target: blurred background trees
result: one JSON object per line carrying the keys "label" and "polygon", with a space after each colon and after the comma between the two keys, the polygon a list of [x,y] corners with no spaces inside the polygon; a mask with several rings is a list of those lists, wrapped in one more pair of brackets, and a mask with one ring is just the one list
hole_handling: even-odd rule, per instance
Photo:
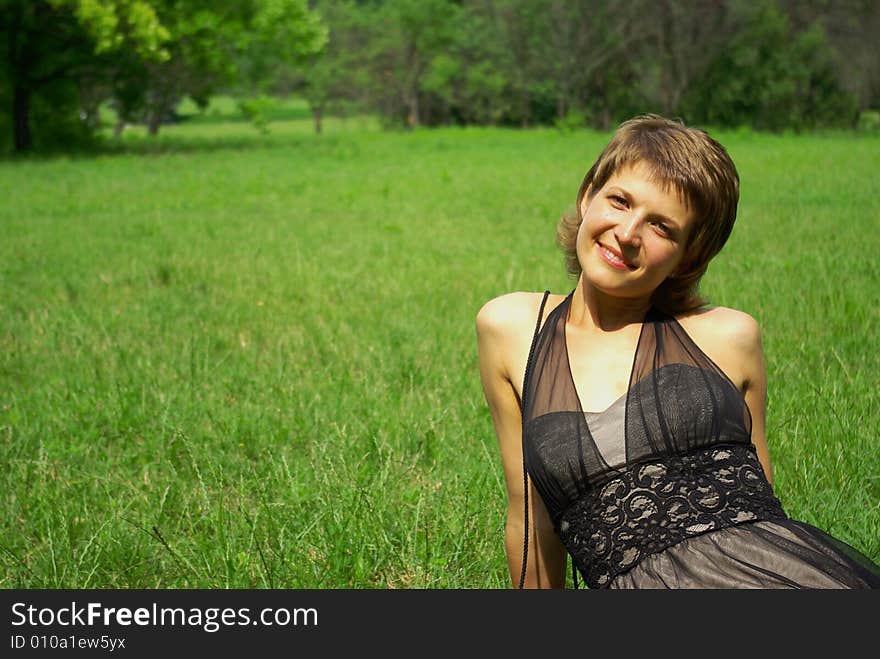
{"label": "blurred background trees", "polygon": [[[875,44],[880,25],[880,3],[869,0],[417,0],[0,0],[0,30],[6,45],[0,79],[0,128],[17,152],[59,139],[86,139],[100,123],[100,107],[113,107],[120,130],[125,123],[143,123],[155,134],[163,123],[174,120],[177,104],[187,96],[203,107],[211,95],[221,91],[245,99],[295,94],[307,99],[319,133],[325,114],[368,112],[378,115],[386,126],[412,127],[457,124],[590,126],[606,129],[632,114],[651,111],[682,118],[691,123],[776,130],[855,126],[865,110],[880,108],[880,51]],[[259,114],[259,103],[243,104],[244,111]]]}
{"label": "blurred background trees", "polygon": [[99,108],[106,101],[116,110],[118,121],[146,123],[151,134],[157,133],[162,122],[173,116],[176,106],[186,95],[201,105],[218,89],[258,80],[270,69],[295,62],[325,47],[326,28],[303,0],[0,0],[0,32],[5,46],[0,71],[0,100],[5,131],[11,131],[14,150],[20,152],[36,146],[61,142],[72,143],[88,138],[100,121]]}

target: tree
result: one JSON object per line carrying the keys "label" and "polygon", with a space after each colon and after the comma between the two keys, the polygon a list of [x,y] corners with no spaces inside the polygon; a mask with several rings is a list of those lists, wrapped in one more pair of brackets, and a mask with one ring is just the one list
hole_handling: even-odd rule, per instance
{"label": "tree", "polygon": [[32,148],[34,137],[31,120],[35,102],[47,96],[53,102],[44,105],[48,121],[63,121],[65,112],[76,111],[80,80],[102,78],[105,64],[113,53],[129,50],[145,60],[160,60],[168,55],[162,47],[168,35],[146,0],[1,0],[0,5],[0,31],[8,48],[0,76],[11,90],[11,109],[14,151],[23,152]]}
{"label": "tree", "polygon": [[[96,125],[96,109],[103,100],[111,98],[122,121],[146,120],[151,134],[156,134],[163,119],[169,115],[182,97],[187,94],[204,103],[217,86],[231,83],[241,72],[237,65],[246,61],[253,68],[243,73],[257,75],[275,60],[301,57],[320,50],[326,41],[326,29],[302,0],[0,0],[0,31],[9,47],[0,69],[0,80],[12,91],[8,98],[15,152],[28,151],[34,145],[33,120],[36,111],[42,133],[75,125],[86,132]],[[88,122],[75,124],[81,112]]]}
{"label": "tree", "polygon": [[371,92],[372,102],[391,120],[414,128],[422,123],[421,103],[424,93],[421,85],[432,60],[452,43],[455,17],[461,10],[459,6],[446,0],[388,0],[376,9],[369,9],[372,25],[370,50],[368,54],[372,85]]}
{"label": "tree", "polygon": [[602,3],[576,2],[569,0],[553,0],[547,3],[536,0],[517,0],[508,2],[508,15],[526,13],[530,18],[526,36],[532,54],[529,75],[532,91],[554,100],[556,119],[563,119],[571,112],[584,114],[592,118],[592,124],[606,129],[616,113],[608,101],[620,95],[620,86],[633,86],[632,75],[639,64],[632,55],[648,37],[648,27],[641,17],[644,13],[642,3],[614,0]]}
{"label": "tree", "polygon": [[838,0],[831,2],[824,0],[779,0],[781,7],[790,18],[793,29],[798,32],[805,31],[816,25],[820,26],[827,44],[825,51],[829,53],[834,76],[842,87],[855,97],[860,110],[880,107],[880,58],[876,44],[877,36],[880,31],[880,4],[875,0]]}
{"label": "tree", "polygon": [[[355,101],[378,112],[387,125],[434,125],[442,123],[591,125],[603,129],[634,114],[651,111],[724,125],[745,124],[765,128],[851,123],[854,95],[861,110],[880,98],[880,64],[872,39],[880,24],[880,9],[870,0],[615,0],[323,0],[315,2],[328,24],[331,36],[327,49],[291,75],[291,66],[281,66],[288,88],[302,90],[309,100],[318,130],[326,109]],[[851,55],[860,65],[847,66]]]}
{"label": "tree", "polygon": [[481,11],[482,7],[467,6],[465,11],[458,11],[449,18],[452,37],[446,47],[433,55],[420,82],[422,120],[431,123],[497,124],[510,121],[515,111],[512,89],[516,79],[513,75],[514,67],[512,54],[507,52],[501,32],[501,25],[490,12]]}
{"label": "tree", "polygon": [[648,23],[650,36],[648,46],[640,55],[646,65],[648,93],[658,104],[661,112],[670,116],[679,114],[683,98],[703,75],[713,59],[724,46],[730,35],[728,13],[725,3],[714,0],[700,0],[696,2],[683,2],[679,0],[661,0],[644,6],[644,16]]}
{"label": "tree", "polygon": [[181,99],[187,95],[203,106],[220,86],[257,87],[279,61],[292,61],[319,52],[326,43],[327,31],[317,15],[309,9],[305,0],[153,0],[157,14],[171,35],[165,46],[170,56],[161,61],[146,61],[136,58],[120,63],[113,94],[121,116],[146,120],[150,135],[156,135],[163,120],[171,114]]}
{"label": "tree", "polygon": [[316,133],[321,133],[324,114],[330,108],[361,101],[365,90],[369,88],[369,70],[362,64],[364,49],[370,41],[370,26],[365,13],[349,0],[331,0],[316,4],[314,8],[328,28],[328,37],[325,49],[295,60],[277,61],[273,84],[276,89],[280,89],[282,80],[288,81],[288,89],[280,90],[286,92],[291,87],[298,89],[308,101],[313,118]]}
{"label": "tree", "polygon": [[854,125],[856,118],[855,98],[842,88],[833,69],[832,55],[822,29],[818,23],[799,33],[792,30],[789,18],[778,9],[773,2],[743,5],[736,19],[737,27],[708,68],[705,75],[685,102],[690,114],[699,121],[725,126],[750,125],[760,129],[808,128],[824,125]]}

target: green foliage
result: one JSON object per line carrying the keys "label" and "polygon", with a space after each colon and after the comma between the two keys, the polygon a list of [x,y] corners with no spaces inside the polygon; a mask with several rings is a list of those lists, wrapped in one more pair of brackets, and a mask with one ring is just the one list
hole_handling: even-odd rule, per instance
{"label": "green foliage", "polygon": [[858,126],[859,131],[864,132],[880,132],[880,111],[876,110],[869,110],[861,113],[859,117]]}
{"label": "green foliage", "polygon": [[34,132],[34,149],[39,152],[65,152],[94,149],[102,138],[95,131],[96,127],[89,122],[89,117],[81,110],[76,86],[73,82],[60,80],[46,87],[32,99],[31,120],[39,129]]}
{"label": "green foliage", "polygon": [[161,24],[151,3],[147,0],[47,0],[48,5],[56,9],[71,7],[78,22],[94,39],[94,54],[110,54],[115,53],[127,47],[133,48],[137,54],[145,59],[159,61],[167,59],[168,54],[164,46],[171,36],[166,28]]}
{"label": "green foliage", "polygon": [[562,118],[557,118],[553,125],[562,133],[569,133],[573,131],[584,129],[587,125],[587,121],[586,117],[583,113],[576,110],[571,110]]}
{"label": "green foliage", "polygon": [[[839,25],[859,20],[842,9],[826,8],[832,16],[825,19],[818,6],[803,10],[790,3],[767,0],[757,3],[734,0],[696,6],[674,0],[659,2],[612,0],[585,8],[583,4],[534,0],[499,0],[476,2],[390,0],[383,3],[342,3],[344,10],[334,11],[335,2],[319,4],[332,34],[324,60],[307,66],[302,74],[316,107],[329,108],[335,100],[355,101],[377,113],[388,126],[457,124],[556,125],[571,111],[584,116],[589,125],[604,129],[639,112],[656,111],[704,123],[774,130],[854,125],[858,106],[854,94],[845,86],[841,47],[845,42]],[[825,25],[837,26],[834,45],[826,35]],[[852,8],[870,22],[870,6]]]}
{"label": "green foliage", "polygon": [[[157,1],[157,12],[164,24],[168,25],[172,37],[168,44],[169,58],[163,63],[146,68],[144,82],[146,93],[140,108],[149,118],[152,132],[156,132],[164,117],[169,115],[184,96],[205,100],[220,87],[240,87],[245,96],[251,96],[259,91],[260,83],[277,61],[301,59],[320,51],[326,41],[326,29],[316,14],[310,11],[305,0],[260,0],[216,2],[207,5],[196,1],[181,3],[176,0]],[[241,77],[251,84],[239,84]]]}
{"label": "green foliage", "polygon": [[159,62],[169,56],[164,47],[169,36],[147,0],[5,0],[0,15],[0,31],[7,46],[7,56],[0,60],[0,77],[12,91],[3,108],[9,112],[9,123],[14,135],[13,146],[18,151],[47,146],[61,140],[74,147],[83,126],[74,128],[75,120],[83,111],[88,118],[86,129],[91,130],[96,123],[92,113],[107,89],[118,57],[125,61],[132,58],[145,62]]}
{"label": "green foliage", "polygon": [[248,119],[261,134],[268,134],[269,116],[273,110],[277,108],[277,101],[273,98],[265,96],[260,96],[253,98],[239,100],[238,106],[243,115]]}
{"label": "green foliage", "polygon": [[277,62],[270,78],[270,87],[278,93],[287,94],[296,91],[307,99],[316,122],[316,130],[320,130],[320,120],[324,112],[332,110],[344,114],[349,107],[356,104],[358,91],[368,88],[368,79],[362,60],[365,55],[362,51],[366,33],[370,28],[355,3],[349,0],[316,3],[315,12],[328,26],[327,43],[322,50],[306,57],[304,62]]}
{"label": "green foliage", "polygon": [[239,75],[237,80],[229,79],[230,83],[247,91],[254,92],[271,84],[271,79],[278,68],[286,67],[307,61],[324,51],[328,38],[328,30],[317,12],[310,11],[305,0],[262,0],[258,5],[249,25],[244,26],[236,37],[237,43],[234,64]]}
{"label": "green foliage", "polygon": [[[72,118],[85,112],[87,130],[98,124],[97,108],[109,98],[121,122],[146,121],[153,133],[174,116],[174,108],[186,95],[203,103],[218,86],[231,84],[242,71],[256,77],[268,62],[282,58],[302,58],[320,51],[326,40],[326,29],[304,0],[255,0],[206,3],[198,0],[5,0],[0,18],[0,32],[7,38],[9,56],[0,62],[0,77],[14,90],[6,108],[12,108],[9,124],[14,130],[14,148],[19,151],[46,144],[45,135],[69,132]],[[32,113],[37,106],[51,109],[48,113]],[[65,80],[63,99],[57,81]],[[246,61],[240,54],[248,51]],[[251,68],[241,67],[244,60]],[[53,103],[44,102],[51,95]]]}
{"label": "green foliage", "polygon": [[368,53],[370,65],[375,73],[370,90],[371,102],[390,122],[410,128],[427,122],[423,83],[434,58],[454,44],[458,17],[462,11],[459,6],[444,0],[389,0],[377,8],[372,16],[371,44]]}
{"label": "green foliage", "polygon": [[502,123],[509,119],[512,109],[510,94],[511,82],[500,35],[497,31],[497,25],[481,14],[461,11],[449,17],[452,37],[448,46],[435,55],[420,83],[422,122],[430,124],[446,123],[491,124]]}
{"label": "green foliage", "polygon": [[306,0],[263,0],[257,6],[249,29],[244,32],[241,45],[252,51],[257,48],[263,51],[263,56],[270,56],[282,60],[294,60],[319,53],[327,43],[328,31],[317,14],[309,10]]}
{"label": "green foliage", "polygon": [[792,30],[788,18],[771,3],[751,4],[742,19],[742,25],[708,69],[704,78],[685,102],[686,114],[694,120],[722,126],[750,125],[760,129],[779,130],[786,128],[802,129],[823,126],[853,127],[857,116],[854,97],[842,89],[833,71],[831,53],[821,27],[817,24],[796,35]]}
{"label": "green foliage", "polygon": [[450,105],[455,103],[456,97],[455,83],[462,77],[462,64],[455,58],[445,52],[441,52],[433,57],[421,85],[422,90],[435,95],[444,102]]}

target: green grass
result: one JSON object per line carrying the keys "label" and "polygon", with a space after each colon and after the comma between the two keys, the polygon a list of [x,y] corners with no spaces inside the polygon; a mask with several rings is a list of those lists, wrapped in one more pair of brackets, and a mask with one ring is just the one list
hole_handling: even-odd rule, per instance
{"label": "green grass", "polygon": [[[573,289],[554,244],[554,226],[608,135],[541,130],[457,129],[382,134],[366,119],[328,120],[324,136],[312,135],[309,119],[273,122],[264,136],[242,122],[186,122],[150,141],[134,128],[102,155],[0,162],[0,464],[0,586],[7,588],[170,587],[400,588],[506,587],[509,583],[503,545],[505,494],[496,441],[479,382],[473,317],[487,299],[512,290]],[[762,323],[769,378],[768,435],[779,497],[792,517],[815,524],[880,560],[878,289],[880,138],[844,135],[774,137],[749,133],[719,133],[741,169],[742,201],[734,237],[709,270],[702,289],[714,303],[746,310]]]}

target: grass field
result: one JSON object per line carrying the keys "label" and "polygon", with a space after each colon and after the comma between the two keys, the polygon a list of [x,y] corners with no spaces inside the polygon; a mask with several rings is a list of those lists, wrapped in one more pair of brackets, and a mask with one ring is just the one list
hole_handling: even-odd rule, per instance
{"label": "grass field", "polygon": [[[137,127],[101,154],[0,162],[0,498],[0,588],[265,588],[476,588],[509,586],[503,547],[505,495],[495,436],[479,383],[473,318],[484,301],[511,290],[572,290],[554,241],[554,226],[608,135],[548,130],[454,129],[383,134],[368,119],[331,120],[317,137],[307,117],[274,122],[268,135],[221,116],[167,128],[152,142]],[[740,215],[732,239],[704,278],[703,291],[713,303],[746,310],[762,323],[770,386],[767,429],[778,495],[791,516],[819,526],[880,561],[880,356],[876,347],[880,322],[880,138],[853,135],[775,136],[719,132],[738,165],[743,183]]]}

